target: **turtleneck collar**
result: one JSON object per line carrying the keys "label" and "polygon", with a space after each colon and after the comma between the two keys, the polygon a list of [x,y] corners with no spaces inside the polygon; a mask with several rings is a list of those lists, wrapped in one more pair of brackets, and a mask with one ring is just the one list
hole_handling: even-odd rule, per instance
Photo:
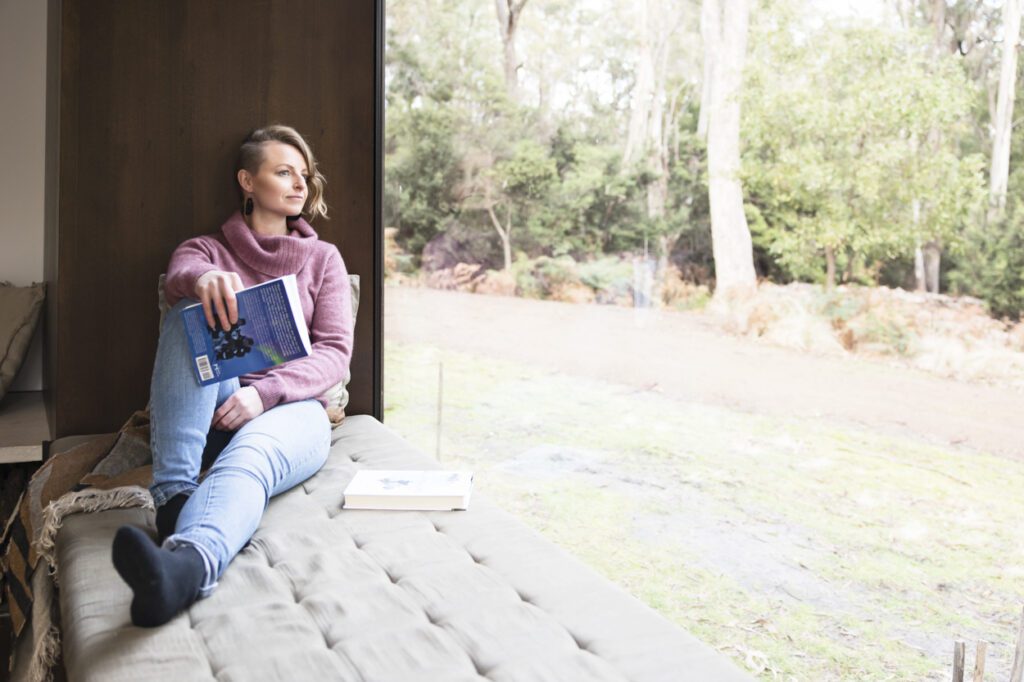
{"label": "turtleneck collar", "polygon": [[311,226],[302,218],[288,221],[288,226],[292,231],[286,236],[262,236],[255,233],[245,222],[239,211],[235,211],[222,226],[221,230],[232,249],[240,260],[253,269],[272,277],[278,277],[299,272],[313,252],[319,237]]}

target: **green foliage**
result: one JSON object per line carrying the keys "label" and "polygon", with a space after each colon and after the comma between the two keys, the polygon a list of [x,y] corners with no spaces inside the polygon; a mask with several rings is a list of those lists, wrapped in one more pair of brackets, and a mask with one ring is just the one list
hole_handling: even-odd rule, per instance
{"label": "green foliage", "polygon": [[985,195],[980,155],[960,155],[959,138],[966,135],[972,88],[955,62],[934,57],[924,36],[876,27],[820,29],[796,41],[790,24],[769,28],[754,53],[745,96],[744,140],[744,181],[748,197],[752,236],[792,278],[822,281],[826,248],[836,254],[839,267],[855,277],[858,270],[869,280],[875,263],[911,255],[916,245],[933,238],[949,245],[957,241]]}
{"label": "green foliage", "polygon": [[636,243],[638,215],[635,201],[641,187],[636,175],[620,172],[621,150],[608,144],[595,144],[579,137],[567,138],[563,129],[562,137],[555,138],[559,145],[555,149],[560,155],[558,191],[552,197],[539,227],[543,234],[543,245],[548,247],[553,255],[571,254],[580,260],[599,254],[617,250]]}
{"label": "green foliage", "polygon": [[[696,15],[684,14],[663,72],[666,98],[660,103],[668,168],[623,167],[622,156],[635,87],[639,42],[629,2],[599,0],[583,5],[566,0],[536,0],[525,10],[516,43],[522,58],[521,101],[510,101],[504,82],[501,47],[492,6],[472,0],[397,0],[389,4],[386,58],[385,224],[398,227],[397,242],[418,264],[424,245],[458,226],[461,238],[476,234],[471,257],[493,266],[504,259],[494,221],[510,228],[511,248],[529,259],[571,257],[584,269],[604,256],[641,252],[657,256],[663,248],[687,280],[710,284],[713,268],[705,142],[697,133],[701,74]],[[989,133],[985,78],[997,62],[999,47],[988,46],[1000,25],[997,9],[959,0],[946,9],[952,44],[964,39],[971,53],[934,52],[929,3],[915,3],[906,29],[861,20],[824,20],[811,0],[762,0],[752,15],[742,108],[742,177],[758,275],[773,281],[824,281],[826,249],[834,255],[839,280],[850,283],[912,285],[914,248],[932,240],[944,248],[944,280],[954,291],[984,296],[995,314],[1017,316],[1021,309],[1020,248],[1024,219],[1012,205],[1001,224],[982,228]],[[667,182],[664,215],[648,219],[648,188]],[[546,274],[519,269],[525,291],[543,291]],[[1024,125],[1014,130],[1012,169],[1024,158]]]}
{"label": "green foliage", "polygon": [[498,163],[495,168],[495,173],[504,193],[521,201],[544,198],[549,193],[558,177],[555,159],[548,155],[548,151],[534,140],[526,139],[517,142],[511,157]]}
{"label": "green foliage", "polygon": [[457,213],[458,206],[453,193],[459,174],[454,144],[454,123],[452,113],[439,105],[428,105],[418,108],[401,111],[396,108],[388,121],[393,130],[394,140],[400,140],[388,157],[385,199],[386,221],[399,229],[397,238],[405,250],[418,255],[427,242],[440,232],[444,223]]}
{"label": "green foliage", "polygon": [[580,263],[578,267],[579,280],[596,291],[622,290],[629,291],[632,283],[633,274],[632,263],[618,258],[612,257]]}
{"label": "green foliage", "polygon": [[978,224],[970,229],[963,244],[953,256],[948,278],[951,289],[956,293],[976,295],[985,301],[991,314],[997,317],[1019,320],[1024,316],[1024,200],[1021,193],[1013,191],[1015,183],[1019,188],[1019,173],[1011,178],[1011,189],[1006,217],[990,225]]}

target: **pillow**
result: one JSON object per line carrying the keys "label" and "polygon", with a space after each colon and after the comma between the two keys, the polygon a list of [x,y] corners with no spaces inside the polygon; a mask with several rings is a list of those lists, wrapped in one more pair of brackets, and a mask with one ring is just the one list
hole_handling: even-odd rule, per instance
{"label": "pillow", "polygon": [[27,287],[15,287],[9,282],[0,282],[0,400],[5,395],[22,365],[38,321],[45,297],[45,283],[35,283]]}
{"label": "pillow", "polygon": [[[336,426],[343,417],[343,411],[349,401],[349,395],[346,387],[351,378],[348,376],[331,388],[322,397],[328,402],[326,407],[331,418],[332,424]],[[360,276],[356,274],[349,274],[351,293],[353,322],[356,318],[359,304],[360,288]],[[162,273],[158,279],[158,302],[160,313],[160,322],[157,329],[162,327],[164,315],[169,308],[166,299],[164,290],[166,275]]]}

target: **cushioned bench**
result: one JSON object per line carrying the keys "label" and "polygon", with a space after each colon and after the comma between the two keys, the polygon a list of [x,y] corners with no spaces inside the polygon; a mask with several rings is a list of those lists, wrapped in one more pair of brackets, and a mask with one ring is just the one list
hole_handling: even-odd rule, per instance
{"label": "cushioned bench", "polygon": [[114,530],[124,523],[152,525],[152,512],[132,508],[68,516],[57,538],[64,667],[70,681],[203,680],[237,681],[272,680],[429,682],[550,680],[554,682],[672,680],[730,681],[751,679],[729,661],[477,494],[466,512],[395,512],[342,510],[342,490],[358,468],[435,468],[436,464],[371,417],[352,416],[336,429],[330,458],[317,476],[272,500],[254,538],[229,567],[213,595],[163,627],[150,630],[132,627],[129,620],[130,591],[111,567],[110,550]]}

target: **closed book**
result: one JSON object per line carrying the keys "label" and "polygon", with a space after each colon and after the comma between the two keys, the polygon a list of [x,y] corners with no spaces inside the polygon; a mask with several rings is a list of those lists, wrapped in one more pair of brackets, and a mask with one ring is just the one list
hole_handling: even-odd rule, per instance
{"label": "closed book", "polygon": [[226,332],[218,321],[216,328],[209,327],[201,303],[184,308],[181,313],[193,359],[194,374],[201,385],[207,385],[261,370],[298,358],[308,356],[312,350],[299,296],[295,275],[287,275],[235,292],[238,309],[238,321]]}
{"label": "closed book", "polygon": [[460,471],[413,470],[359,470],[345,489],[343,507],[349,509],[441,511],[468,509],[473,482],[473,472]]}

